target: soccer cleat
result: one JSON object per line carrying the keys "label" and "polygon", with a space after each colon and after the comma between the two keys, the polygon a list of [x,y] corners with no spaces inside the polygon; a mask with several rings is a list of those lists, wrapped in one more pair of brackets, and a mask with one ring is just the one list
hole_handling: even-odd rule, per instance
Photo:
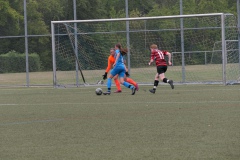
{"label": "soccer cleat", "polygon": [[169,82],[168,82],[170,85],[172,89],[174,89],[173,80],[169,80]]}
{"label": "soccer cleat", "polygon": [[113,93],[121,93],[123,91],[119,90],[117,90]]}
{"label": "soccer cleat", "polygon": [[132,89],[132,95],[134,95],[136,90],[136,88],[134,86]]}
{"label": "soccer cleat", "polygon": [[103,92],[103,95],[110,95],[112,93],[109,91],[105,92]]}
{"label": "soccer cleat", "polygon": [[149,89],[149,91],[154,94],[155,94],[156,89]]}
{"label": "soccer cleat", "polygon": [[139,89],[139,87],[137,83],[136,82],[136,86],[135,87],[137,92]]}

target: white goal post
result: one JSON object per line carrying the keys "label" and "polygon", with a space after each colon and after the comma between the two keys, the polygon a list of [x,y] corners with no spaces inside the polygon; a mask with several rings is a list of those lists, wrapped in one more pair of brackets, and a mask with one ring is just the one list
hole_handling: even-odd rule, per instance
{"label": "white goal post", "polygon": [[[237,83],[240,76],[239,45],[238,47],[237,24],[236,17],[231,14],[217,13],[199,14],[184,15],[162,16],[149,17],[127,18],[105,19],[79,20],[55,21],[51,21],[52,47],[53,77],[53,86],[64,86],[95,85],[101,81],[107,65],[107,59],[109,55],[109,51],[116,43],[120,42],[123,46],[128,48],[129,52],[127,56],[127,64],[131,77],[140,84],[152,84],[156,70],[155,66],[148,66],[148,62],[150,58],[149,46],[152,44],[157,44],[161,50],[166,50],[173,54],[173,58],[174,66],[169,66],[165,76],[173,79],[175,83],[194,83],[220,84]],[[183,27],[181,27],[181,19],[183,23]]]}

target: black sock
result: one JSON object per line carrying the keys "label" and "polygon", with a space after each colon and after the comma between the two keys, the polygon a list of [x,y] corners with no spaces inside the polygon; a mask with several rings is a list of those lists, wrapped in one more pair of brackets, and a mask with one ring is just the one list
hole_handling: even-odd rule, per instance
{"label": "black sock", "polygon": [[158,85],[159,81],[157,80],[155,80],[154,83],[154,88],[152,89],[156,90],[156,88]]}
{"label": "black sock", "polygon": [[165,83],[167,83],[168,79],[166,78],[164,78],[163,81]]}

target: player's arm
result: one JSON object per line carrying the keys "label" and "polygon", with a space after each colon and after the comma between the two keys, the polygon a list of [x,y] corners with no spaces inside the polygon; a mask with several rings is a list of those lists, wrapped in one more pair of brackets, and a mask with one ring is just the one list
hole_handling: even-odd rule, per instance
{"label": "player's arm", "polygon": [[131,75],[128,73],[128,69],[126,65],[126,59],[124,55],[124,60],[125,72],[126,76],[129,77]]}
{"label": "player's arm", "polygon": [[153,61],[153,59],[151,57],[149,64],[150,66]]}
{"label": "player's arm", "polygon": [[171,54],[172,53],[168,52],[166,54],[168,57],[168,64],[171,65],[172,65],[171,58]]}
{"label": "player's arm", "polygon": [[120,52],[118,52],[116,58],[115,59],[115,63],[112,65],[115,66],[116,64],[116,63],[118,60],[120,56]]}
{"label": "player's arm", "polygon": [[108,60],[108,65],[105,71],[105,73],[106,74],[102,75],[104,80],[107,79],[107,75],[110,70],[112,66],[111,57],[109,55]]}
{"label": "player's arm", "polygon": [[150,66],[151,64],[154,60],[154,55],[152,51],[151,53],[151,57],[149,63]]}
{"label": "player's arm", "polygon": [[107,74],[111,69],[113,64],[112,61],[111,56],[109,56],[108,61],[108,65],[105,71]]}
{"label": "player's arm", "polygon": [[128,72],[128,67],[127,69],[126,64],[124,64],[125,68],[125,73],[128,78],[130,75]]}

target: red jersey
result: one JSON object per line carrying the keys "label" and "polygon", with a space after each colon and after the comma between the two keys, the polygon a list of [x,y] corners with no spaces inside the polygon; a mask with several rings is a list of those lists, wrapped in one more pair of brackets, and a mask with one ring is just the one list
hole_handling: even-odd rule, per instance
{"label": "red jersey", "polygon": [[156,66],[167,66],[167,63],[164,58],[165,56],[168,52],[167,51],[163,51],[156,49],[152,49],[151,54],[151,59],[155,60]]}

